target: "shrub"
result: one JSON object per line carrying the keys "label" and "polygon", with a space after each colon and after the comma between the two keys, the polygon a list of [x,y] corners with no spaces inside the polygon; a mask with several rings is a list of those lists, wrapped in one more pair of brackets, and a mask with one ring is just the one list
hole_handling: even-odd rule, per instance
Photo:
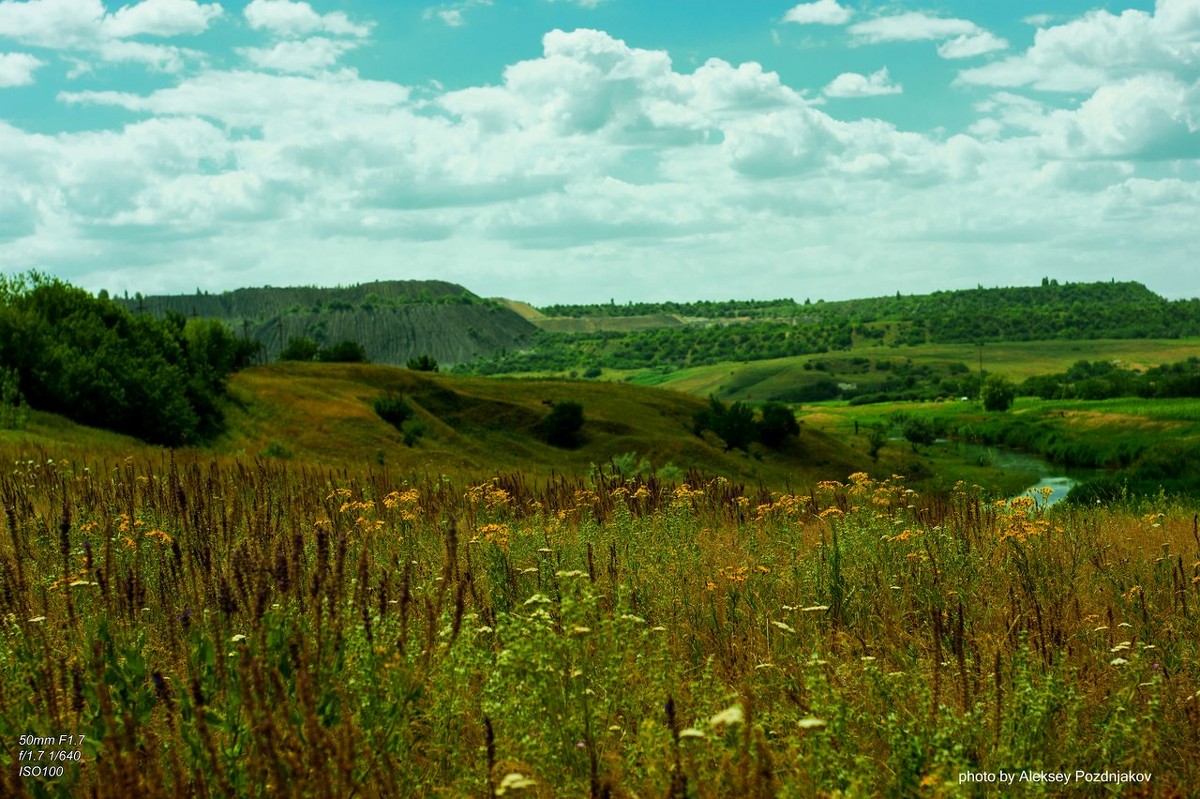
{"label": "shrub", "polygon": [[777,448],[783,445],[788,437],[799,435],[800,427],[793,412],[787,407],[778,403],[768,403],[763,406],[761,413],[761,419],[758,424],[759,439],[765,445],[772,448]]}
{"label": "shrub", "polygon": [[437,361],[431,356],[427,354],[422,355],[409,359],[406,364],[407,368],[414,371],[433,372],[438,372],[439,369]]}
{"label": "shrub", "polygon": [[402,428],[403,424],[413,416],[414,412],[410,404],[402,397],[391,392],[375,399],[373,403],[374,410],[380,417],[398,430]]}
{"label": "shrub", "polygon": [[542,434],[546,441],[555,446],[566,448],[578,447],[581,442],[581,430],[584,423],[583,409],[581,404],[574,402],[561,402],[554,405],[550,413],[542,423]]}
{"label": "shrub", "polygon": [[1000,375],[990,375],[984,380],[981,391],[981,397],[985,411],[1007,411],[1011,406],[1016,394],[1016,388],[1008,379]]}
{"label": "shrub", "polygon": [[279,361],[311,361],[315,360],[320,349],[318,344],[310,338],[302,336],[289,338],[287,346],[280,352]]}
{"label": "shrub", "polygon": [[343,340],[320,350],[317,354],[317,360],[324,362],[353,363],[367,363],[368,359],[365,349],[360,343],[350,340]]}

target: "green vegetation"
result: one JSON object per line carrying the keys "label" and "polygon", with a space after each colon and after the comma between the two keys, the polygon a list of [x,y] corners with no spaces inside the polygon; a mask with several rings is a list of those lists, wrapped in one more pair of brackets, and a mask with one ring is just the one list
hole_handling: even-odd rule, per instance
{"label": "green vegetation", "polygon": [[106,298],[98,298],[58,280],[31,273],[28,277],[0,278],[0,363],[17,375],[16,393],[9,384],[9,397],[22,396],[32,408],[61,414],[78,422],[134,435],[152,442],[175,446],[212,439],[222,429],[221,401],[229,374],[247,365],[258,351],[257,343],[237,338],[222,323],[173,315],[160,319],[130,313]]}
{"label": "green vegetation", "polygon": [[1194,726],[1200,676],[1200,592],[1191,506],[1162,501],[1060,512],[1041,510],[1029,497],[998,504],[970,491],[928,501],[898,483],[857,476],[801,494],[748,491],[721,479],[676,486],[611,477],[532,484],[518,474],[464,487],[440,478],[407,482],[383,470],[329,471],[278,460],[222,463],[184,457],[68,463],[37,452],[0,476],[9,503],[0,553],[5,646],[0,650],[0,737],[73,734],[61,779],[35,781],[19,776],[16,745],[0,750],[0,793],[9,796],[348,796],[653,796],[977,796],[959,775],[1003,770],[1148,772],[1148,795],[1187,795],[1200,781],[1200,746]]}
{"label": "green vegetation", "polygon": [[411,370],[427,372],[436,372],[440,370],[437,361],[431,356],[426,354],[407,360],[406,367]]}
{"label": "green vegetation", "polygon": [[547,442],[556,447],[571,448],[578,447],[582,440],[581,433],[584,422],[583,406],[577,402],[566,401],[554,403],[549,415],[543,420],[541,428],[542,434]]}
{"label": "green vegetation", "polygon": [[1006,411],[1011,407],[1016,395],[1016,388],[1011,381],[1001,375],[988,375],[983,382],[980,393],[980,397],[985,410],[992,412],[1001,412]]}
{"label": "green vegetation", "polygon": [[279,361],[317,361],[325,363],[365,363],[369,360],[361,343],[349,340],[340,341],[323,348],[310,338],[303,336],[290,338],[287,345],[280,354]]}
{"label": "green vegetation", "polygon": [[759,442],[773,449],[780,449],[789,438],[799,435],[800,429],[793,411],[778,403],[769,403],[763,407],[760,418],[755,418],[754,410],[744,402],[737,402],[727,405],[711,394],[708,407],[695,412],[693,430],[697,436],[710,430],[724,442],[726,450],[737,449],[748,451],[751,444]]}
{"label": "green vegetation", "polygon": [[1092,400],[1134,396],[1152,398],[1200,397],[1200,358],[1194,356],[1184,361],[1160,365],[1145,370],[1125,369],[1110,361],[1078,361],[1065,372],[1032,376],[1021,385],[1021,393],[1046,399],[1077,399]]}
{"label": "green vegetation", "polygon": [[[965,364],[975,361],[969,345],[1036,341],[1069,342],[1102,338],[1121,339],[1200,337],[1200,300],[1167,301],[1136,283],[1059,284],[1048,280],[1038,287],[982,289],[835,302],[799,303],[789,300],[543,307],[549,315],[602,319],[635,315],[700,318],[699,322],[655,329],[595,330],[573,333],[540,331],[527,347],[459,365],[460,372],[475,374],[558,373],[598,369],[632,371],[637,381],[652,385],[686,369],[731,362],[753,362],[850,350],[868,350],[878,364],[904,365],[897,357],[881,356],[879,348],[961,344],[959,359],[936,366],[907,364],[912,371],[874,375],[870,380],[837,381],[829,375],[813,375],[758,398],[802,403],[838,397],[870,402],[979,394],[978,375]],[[822,363],[841,374],[832,357],[804,359],[815,367]],[[867,353],[851,356],[869,362]],[[855,383],[853,390],[840,384]]]}

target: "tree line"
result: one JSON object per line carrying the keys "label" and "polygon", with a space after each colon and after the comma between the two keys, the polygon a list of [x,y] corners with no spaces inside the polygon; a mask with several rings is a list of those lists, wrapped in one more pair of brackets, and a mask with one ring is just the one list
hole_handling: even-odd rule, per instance
{"label": "tree line", "polygon": [[200,443],[220,433],[223,421],[219,400],[224,395],[229,374],[250,364],[260,344],[237,337],[221,322],[168,313],[162,318],[130,312],[101,292],[100,297],[52,277],[31,273],[20,277],[0,277],[0,363],[16,386],[12,398],[35,409],[60,414],[79,423],[125,433],[153,443],[171,446]]}

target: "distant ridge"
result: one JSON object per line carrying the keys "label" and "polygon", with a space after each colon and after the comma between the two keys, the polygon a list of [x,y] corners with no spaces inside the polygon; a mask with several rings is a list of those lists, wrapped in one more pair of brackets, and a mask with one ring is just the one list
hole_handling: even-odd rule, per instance
{"label": "distant ridge", "polygon": [[419,355],[430,355],[441,364],[451,365],[519,348],[529,341],[536,328],[504,304],[479,297],[458,284],[441,281],[402,281],[392,280],[331,288],[311,287],[274,287],[248,288],[217,294],[201,292],[185,295],[139,296],[117,300],[132,311],[159,315],[174,314],[219,319],[237,333],[262,342],[266,361],[274,361],[290,338],[306,336],[323,345],[351,339],[363,345],[371,362],[400,365]]}

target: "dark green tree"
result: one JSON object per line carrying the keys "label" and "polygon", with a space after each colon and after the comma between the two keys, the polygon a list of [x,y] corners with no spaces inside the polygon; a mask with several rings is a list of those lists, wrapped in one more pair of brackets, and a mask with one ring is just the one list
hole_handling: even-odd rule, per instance
{"label": "dark green tree", "polygon": [[798,436],[800,431],[799,424],[793,412],[786,406],[780,403],[770,402],[763,406],[758,427],[759,440],[766,446],[773,448],[780,448],[789,437]]}
{"label": "dark green tree", "polygon": [[1006,411],[1012,406],[1016,393],[1016,388],[1011,381],[1000,375],[988,375],[984,380],[981,392],[981,398],[985,410],[996,412]]}
{"label": "dark green tree", "polygon": [[931,444],[936,440],[936,432],[933,425],[928,419],[918,416],[909,416],[903,420],[902,433],[904,437],[912,446],[913,451],[917,452],[919,447]]}
{"label": "dark green tree", "polygon": [[359,342],[351,340],[344,340],[320,349],[316,356],[318,361],[329,363],[367,363],[368,359],[365,349]]}
{"label": "dark green tree", "polygon": [[565,448],[575,448],[581,444],[581,431],[585,420],[582,405],[576,402],[556,402],[549,415],[543,420],[541,427],[542,434],[546,441],[555,446]]}
{"label": "dark green tree", "polygon": [[426,353],[408,360],[406,364],[407,368],[415,371],[434,372],[438,372],[439,369],[437,361],[431,356]]}
{"label": "dark green tree", "polygon": [[714,395],[709,396],[709,406],[694,415],[694,431],[698,436],[705,430],[709,430],[716,434],[725,444],[726,451],[737,449],[747,450],[750,444],[758,439],[758,429],[754,419],[753,411],[746,403],[738,401],[727,406]]}
{"label": "dark green tree", "polygon": [[320,349],[319,345],[307,336],[289,338],[287,345],[279,355],[279,361],[312,361],[316,359]]}

